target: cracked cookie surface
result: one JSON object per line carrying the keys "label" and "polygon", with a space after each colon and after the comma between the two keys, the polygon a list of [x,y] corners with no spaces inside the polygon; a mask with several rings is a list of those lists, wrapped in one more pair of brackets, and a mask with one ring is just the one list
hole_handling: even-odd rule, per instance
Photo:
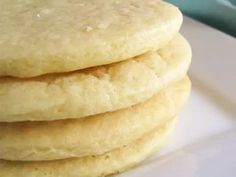
{"label": "cracked cookie surface", "polygon": [[94,66],[102,65],[124,60],[142,54],[151,50],[156,50],[168,42],[179,30],[182,20],[182,15],[178,8],[170,4],[157,0],[128,0],[124,1],[114,0],[64,0],[60,1],[56,0],[33,0],[35,1],[21,0],[17,1],[1,0],[0,5],[0,76],[30,77],[37,76],[49,73],[56,73],[67,72],[86,68]]}

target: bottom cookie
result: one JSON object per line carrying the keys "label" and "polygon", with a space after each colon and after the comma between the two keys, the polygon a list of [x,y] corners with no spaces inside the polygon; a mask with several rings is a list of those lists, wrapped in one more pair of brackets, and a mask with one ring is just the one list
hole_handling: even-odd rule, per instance
{"label": "bottom cookie", "polygon": [[153,130],[140,139],[127,146],[111,151],[102,155],[96,156],[87,156],[79,158],[74,158],[61,160],[38,162],[19,162],[0,160],[0,176],[3,177],[99,177],[119,173],[133,167],[139,163],[159,149],[164,143],[168,135],[174,124],[175,119],[173,119],[164,125]]}

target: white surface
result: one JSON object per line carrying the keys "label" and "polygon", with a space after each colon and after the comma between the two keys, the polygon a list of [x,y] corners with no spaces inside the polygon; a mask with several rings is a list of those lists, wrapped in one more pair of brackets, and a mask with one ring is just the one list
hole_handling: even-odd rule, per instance
{"label": "white surface", "polygon": [[184,110],[171,137],[168,145],[160,152],[157,155],[146,161],[141,166],[119,176],[126,177],[152,177],[156,176],[161,177],[236,177],[236,39],[229,36],[207,26],[185,17],[182,33],[189,41],[193,50],[193,60],[189,74],[193,83],[193,89],[189,101]]}

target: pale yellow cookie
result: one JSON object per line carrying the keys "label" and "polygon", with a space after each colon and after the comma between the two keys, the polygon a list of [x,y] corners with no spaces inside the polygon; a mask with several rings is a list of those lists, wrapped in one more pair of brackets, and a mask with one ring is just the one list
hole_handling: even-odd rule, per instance
{"label": "pale yellow cookie", "polygon": [[167,136],[172,128],[174,124],[174,119],[159,127],[147,134],[143,137],[128,145],[104,154],[97,156],[89,156],[78,158],[66,159],[62,160],[34,162],[20,162],[8,161],[0,160],[0,176],[3,177],[101,177],[106,176],[110,174],[115,174],[123,171],[133,167],[158,150],[165,143]]}
{"label": "pale yellow cookie", "polygon": [[13,1],[5,0],[0,0],[0,76],[30,77],[50,73],[65,72],[121,61],[144,53],[148,51],[160,48],[163,44],[167,43],[178,31],[182,22],[182,14],[177,8],[170,4],[157,0],[60,0],[32,0],[34,1],[24,0]]}
{"label": "pale yellow cookie", "polygon": [[175,116],[179,113],[189,94],[190,88],[190,82],[188,78],[186,78],[162,90],[162,91],[143,103],[121,110],[114,112],[97,115],[80,119],[55,121],[49,122],[44,122],[0,123],[0,159],[13,160],[33,161],[37,160],[51,160],[92,155],[102,154],[113,149],[129,143],[139,138],[152,129],[167,121],[171,117]]}
{"label": "pale yellow cookie", "polygon": [[78,118],[116,110],[127,107],[145,101],[156,93],[161,89],[170,83],[183,78],[187,71],[191,60],[191,50],[186,40],[178,34],[167,46],[157,52],[150,52],[146,54],[123,62],[85,70],[77,71],[73,73],[50,75],[29,79],[1,78],[0,81],[0,122],[10,122],[32,120],[55,120],[71,118]]}

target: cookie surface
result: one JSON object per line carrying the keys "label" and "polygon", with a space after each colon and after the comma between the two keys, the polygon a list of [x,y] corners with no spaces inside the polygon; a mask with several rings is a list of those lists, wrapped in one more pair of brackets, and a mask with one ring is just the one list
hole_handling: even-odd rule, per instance
{"label": "cookie surface", "polygon": [[67,72],[99,65],[107,64],[127,59],[144,53],[148,51],[157,49],[172,38],[178,31],[182,22],[182,16],[180,11],[172,5],[158,0],[128,0],[124,1],[116,0],[64,0],[59,2],[56,0],[36,0],[32,1],[24,0],[18,1],[0,0],[0,7],[0,76],[30,77],[50,73]]}
{"label": "cookie surface", "polygon": [[33,122],[11,123],[0,123],[0,159],[28,161],[43,160],[51,160],[102,154],[113,149],[127,144],[139,138],[152,129],[168,121],[168,118],[175,116],[179,113],[189,94],[190,88],[190,82],[188,78],[186,78],[176,83],[172,84],[148,100],[140,104],[114,112],[107,113],[79,119],[44,122]]}
{"label": "cookie surface", "polygon": [[174,124],[175,118],[160,127],[158,127],[145,135],[145,136],[126,146],[98,156],[88,156],[80,158],[76,158],[60,160],[53,161],[37,162],[20,162],[8,161],[0,160],[0,176],[7,177],[76,177],[100,177],[118,173],[133,167],[139,163],[159,149],[165,142],[168,135]]}
{"label": "cookie surface", "polygon": [[78,118],[121,109],[145,101],[171,82],[181,79],[186,73],[191,60],[191,50],[186,40],[178,34],[169,44],[162,49],[156,52],[151,52],[123,62],[75,72],[67,74],[58,74],[28,79],[0,78],[0,122],[10,122],[32,120],[55,120],[73,118]]}

